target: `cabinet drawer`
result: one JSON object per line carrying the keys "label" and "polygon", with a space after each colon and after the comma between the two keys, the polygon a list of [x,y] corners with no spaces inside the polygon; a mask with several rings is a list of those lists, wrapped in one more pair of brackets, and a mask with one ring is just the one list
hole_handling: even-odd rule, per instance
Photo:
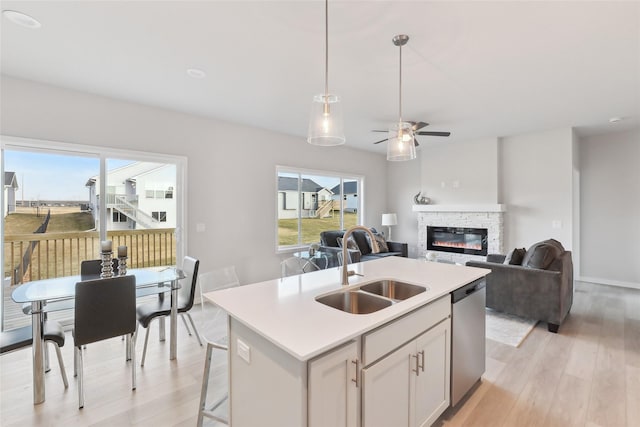
{"label": "cabinet drawer", "polygon": [[446,295],[427,305],[417,309],[390,323],[364,335],[363,338],[363,366],[367,366],[430,328],[438,323],[442,320],[450,316],[451,308],[450,295]]}

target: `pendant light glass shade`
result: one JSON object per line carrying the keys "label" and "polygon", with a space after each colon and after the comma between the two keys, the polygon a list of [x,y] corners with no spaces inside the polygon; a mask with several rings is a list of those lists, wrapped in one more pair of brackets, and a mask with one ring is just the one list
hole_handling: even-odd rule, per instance
{"label": "pendant light glass shade", "polygon": [[307,142],[314,145],[323,146],[332,146],[344,144],[346,140],[344,133],[343,126],[342,111],[338,96],[329,93],[328,84],[328,0],[325,0],[325,81],[324,94],[314,96],[311,111],[308,132]]}
{"label": "pendant light glass shade", "polygon": [[416,158],[416,151],[414,139],[413,126],[411,123],[405,122],[397,122],[392,124],[389,130],[387,149],[387,160],[392,161],[402,161],[411,160]]}
{"label": "pendant light glass shade", "polygon": [[344,144],[346,139],[344,135],[342,113],[342,108],[337,95],[329,94],[321,94],[314,96],[310,116],[307,141],[311,144],[322,146],[332,146]]}

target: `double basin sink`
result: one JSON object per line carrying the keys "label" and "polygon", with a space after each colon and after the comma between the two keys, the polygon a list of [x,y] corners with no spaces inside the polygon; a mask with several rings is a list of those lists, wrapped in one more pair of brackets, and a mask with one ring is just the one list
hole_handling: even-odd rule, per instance
{"label": "double basin sink", "polygon": [[316,301],[342,311],[353,314],[369,314],[390,306],[396,302],[402,301],[427,291],[427,287],[391,280],[379,280],[371,283],[364,284],[359,287],[317,297]]}

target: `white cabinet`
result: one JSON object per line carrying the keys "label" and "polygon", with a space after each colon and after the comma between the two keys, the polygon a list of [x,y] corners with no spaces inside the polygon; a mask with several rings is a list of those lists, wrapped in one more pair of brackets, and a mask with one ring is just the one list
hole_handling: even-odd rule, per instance
{"label": "white cabinet", "polygon": [[[363,427],[409,426],[430,426],[449,405],[450,373],[450,338],[451,322],[445,306],[449,301],[440,303],[442,310],[438,310],[438,306],[428,306],[429,313],[440,312],[440,316],[433,319],[432,323],[422,323],[422,335],[405,337],[412,340],[396,349],[388,348],[391,353],[373,362],[362,370],[362,407]],[[385,327],[376,332],[378,341],[391,331],[396,339],[399,335],[397,329]],[[411,316],[424,316],[424,314],[415,313]]]}
{"label": "white cabinet", "polygon": [[409,425],[416,426],[428,426],[434,423],[449,405],[450,399],[450,347],[451,321],[447,319],[416,339],[416,350],[419,357],[420,373],[413,378],[415,382],[415,408],[412,412],[415,418]]}
{"label": "white cabinet", "polygon": [[348,344],[321,356],[308,363],[308,427],[356,427],[358,422],[358,395],[359,389],[358,368],[359,368],[357,343],[354,341]]}

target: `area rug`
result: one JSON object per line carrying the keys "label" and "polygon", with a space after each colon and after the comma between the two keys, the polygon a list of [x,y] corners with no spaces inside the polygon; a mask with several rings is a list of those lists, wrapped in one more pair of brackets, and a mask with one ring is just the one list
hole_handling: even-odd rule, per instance
{"label": "area rug", "polygon": [[537,321],[495,311],[487,308],[486,311],[486,337],[493,340],[515,347],[519,347],[524,340],[533,329],[537,323]]}

